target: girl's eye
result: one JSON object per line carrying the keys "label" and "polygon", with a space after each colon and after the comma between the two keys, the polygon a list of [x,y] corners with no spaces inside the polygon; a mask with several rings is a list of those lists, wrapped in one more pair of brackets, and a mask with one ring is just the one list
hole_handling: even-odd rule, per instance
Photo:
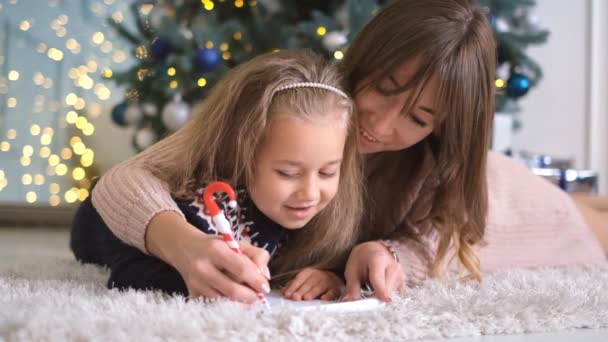
{"label": "girl's eye", "polygon": [[331,178],[337,175],[339,173],[336,171],[330,172],[326,172],[320,171],[319,173],[322,177],[327,178]]}
{"label": "girl's eye", "polygon": [[297,173],[288,172],[279,170],[276,170],[277,174],[282,177],[285,178],[293,178],[297,177]]}

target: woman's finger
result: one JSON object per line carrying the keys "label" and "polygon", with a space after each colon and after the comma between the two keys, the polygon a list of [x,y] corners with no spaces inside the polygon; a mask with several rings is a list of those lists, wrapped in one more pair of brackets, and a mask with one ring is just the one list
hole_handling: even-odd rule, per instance
{"label": "woman's finger", "polygon": [[[230,274],[232,278],[231,282],[244,284],[258,292],[269,293],[270,289],[268,281],[254,262],[245,255],[236,253],[229,248],[223,241],[217,241],[217,243],[210,244],[209,249],[209,255],[213,255],[212,262],[219,271],[225,271]],[[222,287],[218,287],[216,283],[211,284],[217,289],[223,289]],[[235,291],[234,285],[230,291]],[[237,295],[243,291],[236,291]],[[223,273],[222,276],[227,277]]]}
{"label": "woman's finger", "polygon": [[360,299],[361,291],[362,279],[365,275],[360,272],[360,268],[364,266],[359,260],[353,257],[354,250],[347,262],[346,269],[344,275],[346,283],[346,289],[345,294],[342,299],[344,301],[352,301]]}
{"label": "woman's finger", "polygon": [[390,302],[391,300],[390,293],[388,292],[386,280],[386,270],[387,268],[385,262],[377,262],[371,263],[369,273],[369,279],[370,283],[374,290],[374,293],[379,300],[386,302]]}
{"label": "woman's finger", "polygon": [[195,296],[189,296],[192,298],[201,298],[206,302],[211,302],[215,300],[223,297],[221,293],[216,290],[212,287],[206,284],[201,284],[196,292],[198,294]]}
{"label": "woman's finger", "polygon": [[352,301],[360,299],[361,295],[361,287],[362,283],[359,277],[353,276],[348,277],[345,273],[346,289],[345,294],[343,297],[343,301]]}
{"label": "woman's finger", "polygon": [[262,248],[256,247],[244,241],[239,241],[240,248],[244,255],[245,255],[255,263],[262,274],[267,280],[270,280],[271,276],[267,265],[270,259],[270,255],[268,251]]}
{"label": "woman's finger", "polygon": [[[254,295],[257,299],[257,295],[252,290],[237,283],[225,275],[213,265],[210,263],[199,263],[195,269],[197,270],[191,274],[193,276],[188,278],[187,285],[188,293],[190,298],[197,298],[201,297],[206,298],[229,297],[234,300],[245,302],[250,302]],[[231,294],[222,290],[216,290],[216,287],[223,288],[219,286],[224,286],[227,288],[236,285],[243,287],[246,290],[244,296],[237,291],[235,291]]]}
{"label": "woman's finger", "polygon": [[400,265],[395,261],[393,264],[386,268],[386,287],[389,294],[394,292],[398,292],[398,290],[401,285],[403,277],[402,276],[402,271]]}
{"label": "woman's finger", "polygon": [[[258,297],[256,291],[247,286],[238,283],[216,268],[212,268],[207,272],[206,279],[208,286],[216,290],[221,296],[230,298],[232,300],[250,304],[255,302]],[[204,285],[200,286],[204,288]]]}

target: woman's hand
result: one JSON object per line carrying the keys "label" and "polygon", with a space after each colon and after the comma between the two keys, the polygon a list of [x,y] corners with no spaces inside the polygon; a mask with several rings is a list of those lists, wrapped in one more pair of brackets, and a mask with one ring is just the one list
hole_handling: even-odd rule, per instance
{"label": "woman's hand", "polygon": [[385,302],[390,302],[391,298],[390,294],[394,292],[402,292],[406,284],[406,277],[399,262],[395,260],[391,252],[386,246],[379,242],[375,241],[369,241],[358,245],[353,248],[347,262],[345,271],[346,287],[346,294],[343,300],[350,301],[360,299],[360,295],[362,283],[368,282],[373,287],[376,297]]}
{"label": "woman's hand", "polygon": [[184,280],[191,298],[202,297],[209,299],[224,297],[246,303],[254,303],[257,299],[257,292],[269,293],[270,289],[268,281],[270,276],[267,266],[269,254],[266,250],[255,247],[245,242],[239,242],[243,254],[238,254],[229,248],[227,243],[219,236],[205,234],[192,226],[177,213],[168,211],[157,215],[151,220],[147,229],[146,240],[146,245],[150,253],[159,257],[177,269]]}
{"label": "woman's hand", "polygon": [[344,283],[335,273],[314,268],[308,267],[299,272],[294,279],[290,281],[282,288],[281,292],[286,298],[298,301],[301,300],[312,300],[318,298],[322,300],[333,300],[340,297],[344,289]]}

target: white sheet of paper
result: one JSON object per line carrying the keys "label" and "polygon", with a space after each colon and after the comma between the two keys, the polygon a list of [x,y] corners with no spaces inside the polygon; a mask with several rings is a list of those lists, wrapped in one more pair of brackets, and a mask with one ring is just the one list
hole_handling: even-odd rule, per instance
{"label": "white sheet of paper", "polygon": [[315,300],[305,301],[295,301],[284,298],[279,291],[274,290],[266,296],[271,308],[285,307],[292,308],[299,310],[319,310],[335,312],[344,312],[365,311],[379,308],[385,305],[384,303],[375,298],[367,298],[349,302]]}

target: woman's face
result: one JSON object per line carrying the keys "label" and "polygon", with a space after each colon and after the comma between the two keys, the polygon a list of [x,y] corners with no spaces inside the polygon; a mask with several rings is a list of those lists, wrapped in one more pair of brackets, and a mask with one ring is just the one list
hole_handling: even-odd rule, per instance
{"label": "woman's face", "polygon": [[[409,97],[414,89],[409,90],[392,95],[385,95],[373,86],[366,86],[364,80],[361,89],[356,92],[354,99],[360,121],[360,130],[359,149],[360,153],[368,154],[386,151],[397,151],[411,147],[425,138],[433,131],[435,122],[434,100],[436,95],[438,82],[434,75],[422,90],[416,102],[409,112],[406,107]],[[381,81],[380,86],[383,90],[393,90],[405,85],[417,70],[418,62],[414,61],[403,65],[387,78]]]}

